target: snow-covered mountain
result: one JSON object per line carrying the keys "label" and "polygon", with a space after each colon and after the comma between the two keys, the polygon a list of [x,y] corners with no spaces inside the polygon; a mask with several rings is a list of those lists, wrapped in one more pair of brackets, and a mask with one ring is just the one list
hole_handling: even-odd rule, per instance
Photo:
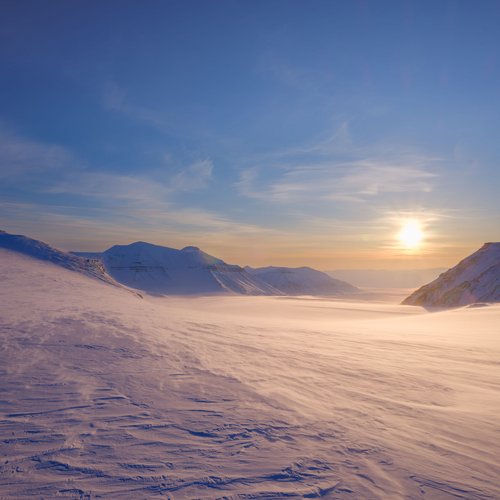
{"label": "snow-covered mountain", "polygon": [[270,266],[256,269],[248,267],[246,269],[252,276],[257,278],[287,295],[334,295],[357,292],[358,289],[346,282],[333,278],[325,273],[319,271],[308,267],[292,268]]}
{"label": "snow-covered mountain", "polygon": [[10,251],[19,253],[33,258],[51,263],[73,271],[81,273],[101,280],[116,286],[120,286],[106,273],[100,260],[96,259],[87,258],[64,252],[54,248],[43,242],[21,235],[16,235],[0,230],[0,248]]}
{"label": "snow-covered mountain", "polygon": [[16,252],[100,279],[116,286],[123,285],[155,295],[196,295],[219,294],[264,295],[334,295],[354,292],[358,290],[347,283],[330,277],[326,274],[310,268],[296,268],[273,267],[254,269],[231,265],[202,251],[197,247],[189,246],[180,250],[138,241],[128,245],[116,245],[101,253],[93,252],[63,252],[44,243],[21,235],[15,235],[0,231],[0,248]]}
{"label": "snow-covered mountain", "polygon": [[177,294],[182,295],[196,294],[233,293],[249,295],[334,295],[355,292],[358,289],[347,283],[333,278],[322,272],[306,267],[301,268],[271,267],[254,269],[249,267],[243,268],[237,265],[231,265],[202,251],[198,247],[189,246],[179,250],[143,242],[137,242],[129,245],[115,245],[101,254],[89,253],[77,253],[77,255],[101,259],[107,272],[117,281],[133,288],[161,295]]}
{"label": "snow-covered mountain", "polygon": [[163,295],[177,294],[182,295],[195,295],[225,293],[234,293],[248,295],[279,295],[280,291],[252,276],[239,266],[227,264],[222,260],[207,254],[196,247],[189,246],[179,250],[143,242],[136,242],[129,245],[116,245],[103,252],[101,258],[107,272],[119,282],[131,287],[154,294]]}
{"label": "snow-covered mountain", "polygon": [[500,302],[500,242],[485,244],[477,251],[460,262],[454,267],[442,274],[435,280],[417,290],[402,302],[406,305],[417,305],[429,307],[453,307],[482,302]]}

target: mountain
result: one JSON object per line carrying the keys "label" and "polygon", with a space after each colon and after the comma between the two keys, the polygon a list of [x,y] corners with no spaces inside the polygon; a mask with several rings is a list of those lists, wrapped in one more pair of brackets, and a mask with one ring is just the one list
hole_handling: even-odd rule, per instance
{"label": "mountain", "polygon": [[13,235],[0,230],[0,248],[15,252],[93,277],[117,286],[123,285],[155,295],[196,295],[219,294],[265,295],[333,295],[354,292],[358,289],[347,283],[334,279],[323,273],[310,268],[289,268],[271,267],[258,269],[244,268],[237,265],[231,265],[202,251],[197,247],[189,246],[179,250],[139,241],[128,245],[116,245],[101,253],[91,252],[77,252],[67,253],[54,248],[40,241],[20,235]]}
{"label": "mountain", "polygon": [[143,242],[137,242],[127,245],[116,245],[103,252],[101,259],[107,272],[117,281],[133,288],[146,291],[153,294],[162,295],[178,294],[183,295],[193,295],[227,293],[234,293],[248,295],[278,295],[282,293],[264,282],[252,276],[239,266],[227,264],[222,260],[207,254],[196,247],[189,246],[179,250]]}
{"label": "mountain", "polygon": [[21,235],[16,235],[0,230],[0,248],[21,254],[39,260],[49,262],[58,266],[93,277],[106,282],[115,286],[120,286],[106,273],[102,264],[99,260],[87,258],[64,252],[54,248],[43,242]]}
{"label": "mountain", "polygon": [[359,290],[348,283],[331,277],[327,274],[308,267],[292,268],[271,266],[255,269],[248,267],[246,269],[252,277],[258,278],[269,285],[279,290],[286,295],[334,295],[357,292]]}
{"label": "mountain", "polygon": [[430,268],[428,269],[408,269],[404,270],[390,269],[343,269],[328,271],[325,272],[334,278],[346,281],[358,287],[381,288],[410,288],[414,289],[423,285],[433,280],[446,270],[446,268]]}
{"label": "mountain", "polygon": [[79,252],[75,254],[89,258],[100,258],[108,274],[121,283],[133,288],[159,295],[177,294],[182,295],[233,293],[248,295],[333,295],[356,292],[356,288],[344,282],[334,279],[322,272],[309,268],[301,268],[269,267],[256,269],[227,264],[222,260],[204,252],[197,247],[189,246],[179,250],[143,242],[138,242],[128,245],[115,245],[101,254]]}
{"label": "mountain", "polygon": [[402,303],[406,305],[418,305],[426,307],[453,307],[482,302],[500,302],[500,242],[485,244],[477,251],[460,262],[454,267],[442,274],[435,280],[417,290],[405,299]]}

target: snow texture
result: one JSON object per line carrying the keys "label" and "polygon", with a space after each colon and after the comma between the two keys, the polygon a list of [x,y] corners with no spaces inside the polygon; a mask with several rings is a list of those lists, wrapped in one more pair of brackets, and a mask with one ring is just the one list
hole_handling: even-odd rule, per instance
{"label": "snow texture", "polygon": [[500,302],[500,242],[484,244],[482,248],[463,260],[458,264],[441,275],[435,280],[417,290],[404,300],[402,304],[411,305],[418,305],[426,307],[454,307],[477,303],[491,303]]}
{"label": "snow texture", "polygon": [[0,497],[5,498],[136,498],[273,499],[278,498],[482,500],[500,498],[500,446],[499,442],[500,386],[500,305],[428,313],[421,308],[371,302],[319,298],[219,296],[203,297],[139,297],[46,259],[34,259],[31,253],[0,249],[0,391]]}

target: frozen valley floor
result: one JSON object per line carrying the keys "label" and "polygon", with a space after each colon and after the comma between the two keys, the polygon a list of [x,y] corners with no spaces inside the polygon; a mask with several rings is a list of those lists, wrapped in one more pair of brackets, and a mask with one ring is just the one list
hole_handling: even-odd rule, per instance
{"label": "frozen valley floor", "polygon": [[0,498],[235,498],[446,499],[500,499],[500,306],[488,306],[429,313],[419,308],[369,301],[263,297],[140,298],[123,290],[48,264],[3,251],[0,260],[0,437]]}

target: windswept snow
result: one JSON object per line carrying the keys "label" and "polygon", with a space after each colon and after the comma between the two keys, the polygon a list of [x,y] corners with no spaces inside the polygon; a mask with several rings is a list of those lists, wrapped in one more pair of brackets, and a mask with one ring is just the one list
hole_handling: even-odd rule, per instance
{"label": "windswept snow", "polygon": [[419,305],[429,307],[453,307],[482,302],[491,303],[500,302],[500,242],[484,244],[482,248],[463,260],[454,267],[442,274],[434,281],[420,288],[404,300],[402,304],[413,305]]}
{"label": "windswept snow", "polygon": [[269,285],[279,290],[286,295],[339,295],[347,293],[355,293],[358,289],[346,282],[333,278],[325,273],[306,267],[297,268],[279,267],[273,266],[255,269],[248,267],[246,269],[253,277],[257,277]]}
{"label": "windswept snow", "polygon": [[169,498],[235,498],[432,499],[500,499],[500,446],[499,442],[500,386],[500,306],[460,309],[430,314],[419,308],[379,303],[311,298],[220,296],[192,298],[136,296],[61,267],[0,248],[0,368],[2,375],[0,402],[0,496],[34,498],[149,498],[163,495]]}

